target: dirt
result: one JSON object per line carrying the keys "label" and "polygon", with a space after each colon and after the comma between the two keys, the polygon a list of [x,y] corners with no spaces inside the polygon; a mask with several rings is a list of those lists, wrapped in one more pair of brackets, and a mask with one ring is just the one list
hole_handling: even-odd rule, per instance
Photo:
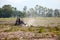
{"label": "dirt", "polygon": [[[52,27],[56,26],[60,26],[60,19],[44,19],[46,20],[42,19],[43,20],[39,19],[35,19],[34,18],[30,19],[23,19],[24,23],[28,25],[39,26],[47,26],[45,27],[50,26]],[[9,24],[14,25],[16,20],[0,20],[0,24],[8,24],[11,25]]]}
{"label": "dirt", "polygon": [[18,40],[56,40],[56,36],[52,37],[51,34],[49,34],[46,36],[45,37],[46,33],[39,33],[36,35],[35,33],[31,32],[25,32],[21,31],[17,31],[15,32],[1,32],[0,35],[0,40],[6,40],[4,39],[8,40],[12,40],[16,38]]}

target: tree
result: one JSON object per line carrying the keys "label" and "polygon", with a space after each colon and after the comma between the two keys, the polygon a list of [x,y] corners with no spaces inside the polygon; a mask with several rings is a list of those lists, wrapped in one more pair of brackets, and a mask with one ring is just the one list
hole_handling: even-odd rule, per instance
{"label": "tree", "polygon": [[28,16],[26,15],[27,11],[27,6],[24,6],[23,11],[24,17]]}
{"label": "tree", "polygon": [[3,15],[3,10],[4,9],[0,8],[0,19]]}
{"label": "tree", "polygon": [[3,11],[3,17],[11,17],[13,13],[11,12],[13,12],[12,9],[11,5],[5,5],[2,7]]}
{"label": "tree", "polygon": [[40,16],[39,13],[40,12],[39,9],[39,5],[36,5],[35,8],[35,14],[36,16]]}
{"label": "tree", "polygon": [[13,12],[12,16],[15,17],[19,16],[18,15],[18,11],[17,8],[13,7],[12,8]]}
{"label": "tree", "polygon": [[54,12],[54,16],[56,17],[60,17],[60,14],[58,9],[55,9]]}
{"label": "tree", "polygon": [[0,18],[4,17],[3,18],[13,17],[17,17],[17,16],[21,17],[25,17],[26,11],[26,7],[24,8],[24,12],[17,10],[17,8],[13,7],[10,5],[4,5],[4,7],[3,5],[1,9],[0,7]]}
{"label": "tree", "polygon": [[48,17],[52,17],[53,15],[53,10],[52,9],[48,9],[48,11],[46,15]]}

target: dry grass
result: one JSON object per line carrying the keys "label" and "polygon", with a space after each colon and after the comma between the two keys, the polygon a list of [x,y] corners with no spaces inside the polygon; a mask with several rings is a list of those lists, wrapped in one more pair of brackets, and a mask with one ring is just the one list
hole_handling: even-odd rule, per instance
{"label": "dry grass", "polygon": [[[60,22],[56,20],[60,20],[60,18],[50,17],[49,18],[48,17],[44,17],[44,18],[40,17],[39,18],[35,18],[39,20],[47,20],[48,21],[48,20],[53,20],[53,22],[50,22],[50,24],[48,24],[47,28],[43,26],[41,27],[41,26],[33,27],[32,25],[31,27],[22,27],[22,26],[16,26],[14,25],[16,18],[0,18],[0,21],[2,21],[0,22],[0,29],[4,29],[5,28],[6,30],[4,30],[4,32],[10,32],[10,31],[13,32],[13,31],[19,31],[20,30],[20,31],[31,31],[31,32],[35,32],[35,33],[47,32],[47,30],[49,31],[51,31],[51,32],[54,31],[55,33],[56,29],[54,29],[54,27],[53,28],[48,25],[56,23],[55,24],[58,24],[59,23],[60,24]],[[22,20],[26,20],[26,21],[33,18],[22,18]],[[57,31],[59,31],[60,32],[60,30],[58,30],[58,28],[60,29],[60,26],[59,25],[57,25]],[[57,21],[57,22],[54,22],[54,21]],[[48,28],[48,29],[47,29]],[[8,29],[8,30],[7,30]]]}
{"label": "dry grass", "polygon": [[[19,31],[30,32],[39,33],[52,32],[56,34],[60,34],[60,27],[56,26],[58,27],[48,27],[50,26],[46,27],[42,26],[38,27],[30,26],[32,27],[26,27],[20,26],[16,25],[18,26],[12,25],[0,25],[0,31],[2,32],[12,32]],[[3,31],[1,31],[1,30],[2,30]]]}
{"label": "dry grass", "polygon": [[[18,25],[16,26],[14,25],[14,22],[15,22],[16,18],[0,18],[0,33],[5,32],[9,33],[9,32],[17,32],[17,31],[23,31],[23,32],[32,32],[35,33],[35,36],[37,36],[39,33],[47,33],[50,32],[50,33],[56,34],[56,35],[60,35],[60,26],[58,25],[59,26],[51,27],[51,26],[49,26],[50,24],[54,24],[55,23],[55,24],[58,24],[59,23],[60,24],[59,20],[60,20],[60,18],[35,18],[39,20],[53,20],[53,22],[51,23],[46,27],[45,26],[31,26],[31,27],[20,26],[20,25]],[[12,38],[8,40],[18,40],[18,38]],[[24,18],[22,20],[26,20],[26,21],[29,20],[29,18]],[[58,20],[58,22],[54,22]],[[7,40],[7,38],[4,39]],[[54,21],[54,20],[56,20]],[[32,18],[31,18],[32,19]],[[60,36],[59,36],[60,37]]]}

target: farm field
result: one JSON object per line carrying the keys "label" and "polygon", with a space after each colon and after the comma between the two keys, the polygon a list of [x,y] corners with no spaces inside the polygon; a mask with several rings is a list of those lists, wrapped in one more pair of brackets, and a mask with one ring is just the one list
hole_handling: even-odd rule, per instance
{"label": "farm field", "polygon": [[[56,26],[60,26],[60,18],[58,17],[59,18],[55,17],[41,17],[39,18],[21,18],[21,20],[23,20],[27,25],[40,26],[47,26],[45,27],[49,26],[53,26],[52,27]],[[13,24],[14,25],[15,24],[16,18],[0,18],[0,24]]]}
{"label": "farm field", "polygon": [[48,18],[47,17],[45,18],[41,18],[43,17],[39,18],[21,18],[21,20],[22,20],[28,25],[32,25],[30,26],[24,26],[16,25],[15,27],[14,23],[15,25],[16,18],[0,18],[0,40],[55,40],[60,40],[59,38],[58,39],[55,39],[58,37],[56,36],[60,37],[60,18],[50,18],[52,17]]}

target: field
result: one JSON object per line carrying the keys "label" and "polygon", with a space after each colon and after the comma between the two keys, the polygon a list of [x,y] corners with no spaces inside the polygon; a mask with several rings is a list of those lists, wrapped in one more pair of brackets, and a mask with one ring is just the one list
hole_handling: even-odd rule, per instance
{"label": "field", "polygon": [[[15,25],[17,26],[14,25],[16,20],[16,18],[0,18],[0,40],[36,40],[34,39],[39,40],[37,39],[44,40],[56,40],[57,36],[59,36],[60,38],[60,18],[54,18],[56,17],[53,18],[49,17],[51,18],[46,17],[42,18],[43,17],[39,18],[21,18],[21,20],[22,20],[29,26],[25,26]],[[59,37],[58,40],[60,40]],[[30,27],[30,25],[31,25],[31,26]]]}

